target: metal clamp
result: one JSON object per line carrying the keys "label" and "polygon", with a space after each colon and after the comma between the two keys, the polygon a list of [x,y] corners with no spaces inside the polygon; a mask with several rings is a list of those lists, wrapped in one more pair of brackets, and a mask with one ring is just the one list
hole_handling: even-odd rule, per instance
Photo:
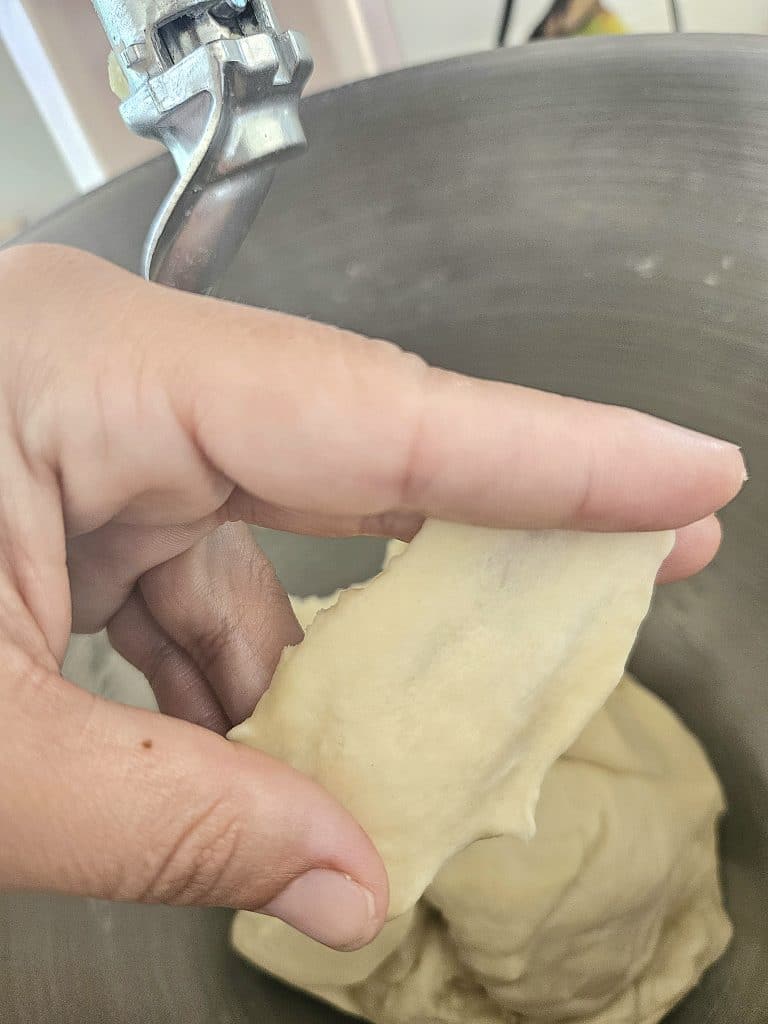
{"label": "metal clamp", "polygon": [[147,239],[142,268],[145,277],[189,291],[209,293],[238,252],[270,188],[278,162],[303,151],[307,144],[298,113],[300,96],[313,67],[304,39],[296,32],[280,32],[268,0],[93,0],[120,66],[124,96],[120,111],[127,125],[139,135],[160,140],[173,155],[179,177],[160,209]]}

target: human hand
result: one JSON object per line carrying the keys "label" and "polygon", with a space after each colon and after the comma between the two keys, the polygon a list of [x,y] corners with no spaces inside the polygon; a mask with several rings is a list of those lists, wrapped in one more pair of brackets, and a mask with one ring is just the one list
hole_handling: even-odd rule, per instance
{"label": "human hand", "polygon": [[[387,880],[380,859],[362,829],[323,790],[285,765],[225,741],[221,734],[248,715],[268,684],[282,649],[302,636],[287,599],[245,523],[314,534],[412,536],[425,515],[497,526],[633,530],[678,528],[678,542],[660,577],[667,581],[693,573],[710,561],[720,541],[714,512],[735,496],[746,477],[739,449],[632,412],[439,372],[386,343],[365,341],[331,327],[158,288],[83,253],[54,247],[30,247],[0,254],[0,298],[4,325],[0,377],[0,888],[46,889],[106,898],[262,909],[330,945],[352,949],[372,939],[387,915]],[[58,671],[71,632],[95,633],[107,626],[114,647],[149,677],[163,716],[111,704],[64,682]]]}

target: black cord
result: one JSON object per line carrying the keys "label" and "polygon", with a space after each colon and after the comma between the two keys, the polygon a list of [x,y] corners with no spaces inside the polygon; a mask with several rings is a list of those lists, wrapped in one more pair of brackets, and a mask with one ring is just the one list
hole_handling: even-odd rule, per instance
{"label": "black cord", "polygon": [[681,20],[677,0],[669,0],[669,7],[670,15],[674,32],[681,32]]}
{"label": "black cord", "polygon": [[497,48],[503,48],[506,44],[507,37],[511,26],[514,5],[514,0],[505,0],[505,3],[500,23],[497,39]]}

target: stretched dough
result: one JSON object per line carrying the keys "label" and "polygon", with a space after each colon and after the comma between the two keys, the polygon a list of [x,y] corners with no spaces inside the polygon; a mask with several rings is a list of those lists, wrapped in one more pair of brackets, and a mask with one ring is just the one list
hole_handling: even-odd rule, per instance
{"label": "stretched dough", "polygon": [[317,615],[301,645],[285,651],[270,687],[249,719],[229,736],[283,760],[322,783],[363,825],[381,854],[390,878],[390,918],[396,918],[412,909],[447,860],[476,840],[502,835],[531,838],[541,782],[552,764],[572,743],[619,682],[639,625],[648,609],[656,573],[672,545],[671,534],[622,535],[494,530],[433,522],[366,587],[343,592],[334,607]]}
{"label": "stretched dough", "polygon": [[[671,538],[597,538],[558,534],[504,534],[431,524],[409,550],[369,587],[350,595],[294,602],[298,618],[309,631],[304,652],[315,651],[283,699],[301,701],[307,687],[308,715],[272,714],[256,728],[260,739],[274,727],[280,740],[264,747],[320,778],[368,826],[398,887],[397,915],[372,945],[356,954],[338,954],[259,914],[238,914],[233,925],[233,945],[242,955],[277,976],[347,1011],[383,1024],[556,1024],[657,1024],[728,945],[730,925],[721,905],[715,828],[724,804],[720,787],[699,745],[667,708],[627,676],[611,695],[649,600],[652,582]],[[439,800],[453,805],[438,816],[443,835],[425,826],[411,844],[409,832]],[[540,792],[535,839],[526,838],[526,812],[532,812]],[[347,742],[349,729],[363,730],[364,745]],[[418,902],[409,900],[431,871],[432,877]],[[248,725],[237,732],[249,742],[256,740]],[[484,756],[492,748],[495,778]],[[309,735],[309,758],[298,756]],[[499,830],[487,838],[489,816]],[[521,772],[530,757],[538,767]],[[340,632],[324,633],[335,620]],[[332,763],[341,743],[341,764]],[[423,726],[422,743],[412,734]]]}

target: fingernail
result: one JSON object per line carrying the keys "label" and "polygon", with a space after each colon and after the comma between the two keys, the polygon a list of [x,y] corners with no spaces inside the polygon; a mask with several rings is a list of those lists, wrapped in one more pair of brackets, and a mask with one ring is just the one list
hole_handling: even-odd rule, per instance
{"label": "fingernail", "polygon": [[685,438],[700,447],[710,447],[716,449],[740,452],[738,446],[732,442],[691,429],[669,421],[659,420],[658,422],[664,430],[680,439]]}
{"label": "fingernail", "polygon": [[373,939],[376,931],[376,908],[373,894],[346,875],[327,869],[314,869],[297,878],[261,912],[279,919],[313,939],[335,949],[355,951]]}
{"label": "fingernail", "polygon": [[700,451],[705,448],[709,448],[712,452],[728,453],[735,475],[735,484],[737,488],[744,485],[749,479],[749,474],[743,452],[739,446],[732,442],[705,434],[667,421],[659,420],[662,430],[670,437],[674,437],[677,441],[686,440]]}

